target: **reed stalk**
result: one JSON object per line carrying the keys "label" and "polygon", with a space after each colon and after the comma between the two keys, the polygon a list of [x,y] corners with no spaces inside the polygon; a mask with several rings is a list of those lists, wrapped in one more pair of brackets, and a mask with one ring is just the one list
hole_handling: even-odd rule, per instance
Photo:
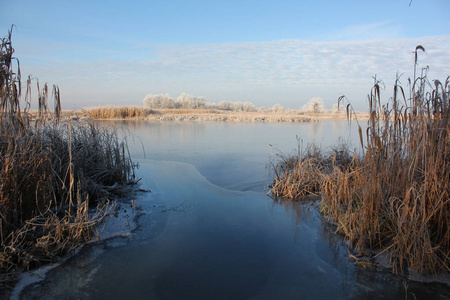
{"label": "reed stalk", "polygon": [[122,192],[124,187],[134,181],[134,166],[129,157],[126,143],[120,140],[115,132],[98,126],[91,121],[64,121],[60,119],[61,112],[60,93],[58,86],[53,86],[51,96],[54,103],[54,112],[49,111],[50,89],[46,83],[42,88],[37,81],[38,99],[38,116],[34,119],[30,119],[32,80],[31,75],[27,80],[25,100],[25,109],[21,108],[22,87],[19,61],[14,57],[10,31],[6,37],[1,40],[0,51],[0,236],[0,287],[10,284],[18,270],[33,268],[47,262],[54,261],[93,237],[96,224],[104,218],[106,209],[113,199]]}
{"label": "reed stalk", "polygon": [[[361,155],[344,151],[346,158],[342,161],[336,151],[326,154],[314,154],[308,153],[279,162],[275,167],[276,175],[271,192],[278,197],[285,197],[294,200],[305,194],[319,194],[321,198],[321,212],[337,227],[337,231],[345,235],[358,250],[373,248],[389,255],[394,272],[412,272],[418,275],[426,273],[437,274],[441,272],[450,273],[450,127],[450,81],[448,77],[443,84],[438,80],[430,82],[427,77],[428,68],[424,68],[410,83],[407,97],[398,76],[393,87],[393,95],[385,105],[381,101],[381,82],[376,79],[368,97],[369,111],[370,116],[366,132],[358,125],[362,150]],[[418,51],[425,51],[421,45],[415,49],[414,75],[417,68]],[[352,112],[351,104],[347,104],[347,110],[349,117]],[[347,100],[344,96],[339,100]]]}

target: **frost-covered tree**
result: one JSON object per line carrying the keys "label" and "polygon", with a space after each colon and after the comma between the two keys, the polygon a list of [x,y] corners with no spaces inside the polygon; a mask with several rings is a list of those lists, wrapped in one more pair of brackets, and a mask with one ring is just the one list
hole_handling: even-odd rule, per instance
{"label": "frost-covered tree", "polygon": [[179,95],[176,99],[177,108],[189,109],[189,104],[193,97],[192,95],[188,94],[183,92],[183,93]]}
{"label": "frost-covered tree", "polygon": [[201,97],[197,97],[183,92],[183,93],[179,95],[176,99],[176,104],[178,108],[189,109],[200,109],[205,107],[206,103],[205,98],[200,96]]}
{"label": "frost-covered tree", "polygon": [[197,109],[201,109],[205,108],[206,102],[204,97],[200,96],[198,97],[194,97],[193,102],[193,107],[191,108]]}
{"label": "frost-covered tree", "polygon": [[324,111],[324,103],[322,98],[318,97],[313,97],[315,98],[310,99],[308,103],[307,104],[303,106],[301,110],[304,112],[317,113],[323,113]]}
{"label": "frost-covered tree", "polygon": [[334,113],[341,114],[345,112],[345,108],[343,106],[336,103],[336,104],[333,105],[332,109],[332,113]]}
{"label": "frost-covered tree", "polygon": [[244,110],[244,106],[242,102],[238,101],[234,102],[232,102],[231,106],[231,110],[233,111],[240,112],[238,111],[242,111]]}
{"label": "frost-covered tree", "polygon": [[164,97],[161,101],[161,108],[166,108],[170,109],[175,108],[175,103],[173,98],[169,97]]}
{"label": "frost-covered tree", "polygon": [[220,101],[218,105],[218,109],[223,110],[229,110],[233,109],[230,107],[232,107],[232,103],[228,101]]}
{"label": "frost-covered tree", "polygon": [[276,105],[272,106],[271,111],[274,112],[284,112],[285,110],[285,108],[279,104],[274,104]]}
{"label": "frost-covered tree", "polygon": [[151,94],[147,94],[143,101],[144,105],[145,106],[156,109],[161,108],[172,108],[166,106],[172,106],[173,108],[174,103],[173,98],[170,97],[169,94],[157,94],[153,95]]}
{"label": "frost-covered tree", "polygon": [[243,106],[243,110],[246,112],[256,112],[257,110],[255,106],[255,105],[250,102],[246,101],[248,102],[244,102]]}
{"label": "frost-covered tree", "polygon": [[[154,94],[156,95],[149,94],[145,97],[143,101],[145,106],[156,109],[170,109],[174,108],[179,109],[217,109],[231,111],[236,111],[254,112],[258,109],[250,102],[242,102],[238,101],[234,102],[226,101],[222,101],[218,104],[207,102],[204,97],[200,96],[194,96],[184,92],[174,99],[167,94]],[[283,110],[285,109],[281,107]]]}

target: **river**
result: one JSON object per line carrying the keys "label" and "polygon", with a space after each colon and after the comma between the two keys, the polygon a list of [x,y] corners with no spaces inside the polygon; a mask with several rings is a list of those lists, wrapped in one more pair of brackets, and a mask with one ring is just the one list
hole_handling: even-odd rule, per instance
{"label": "river", "polygon": [[44,280],[30,285],[17,297],[23,299],[291,299],[439,299],[450,294],[445,287],[412,282],[389,273],[366,270],[353,265],[343,241],[330,230],[320,217],[315,203],[289,204],[275,201],[266,195],[272,176],[269,165],[280,156],[300,152],[312,141],[325,148],[334,146],[341,140],[358,142],[356,124],[351,129],[346,121],[326,120],[309,123],[161,122],[129,121],[104,122],[105,127],[112,125],[124,129],[133,159],[139,166],[140,188],[152,193],[139,192],[132,198],[140,208],[138,212],[123,203],[121,210],[139,215],[138,226],[131,235],[85,246],[75,255],[48,272]]}

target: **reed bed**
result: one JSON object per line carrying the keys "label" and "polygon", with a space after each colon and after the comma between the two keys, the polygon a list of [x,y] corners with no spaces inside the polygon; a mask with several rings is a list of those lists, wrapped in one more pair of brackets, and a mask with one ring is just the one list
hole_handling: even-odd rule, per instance
{"label": "reed bed", "polygon": [[299,113],[270,113],[248,112],[234,112],[211,109],[151,109],[147,107],[125,106],[122,107],[106,106],[104,107],[98,107],[88,108],[81,111],[73,112],[63,112],[64,118],[72,118],[87,117],[95,119],[134,119],[154,121],[218,121],[241,122],[306,122],[316,120],[312,117],[309,117]]}
{"label": "reed bed", "polygon": [[221,114],[226,113],[226,111],[222,111],[218,109],[200,109],[202,108],[194,109],[189,109],[177,108],[175,109],[156,109],[154,110],[156,114],[187,114],[185,115],[192,114],[190,115],[195,114],[195,115],[200,114]]}
{"label": "reed bed", "polygon": [[303,116],[290,114],[268,113],[267,114],[246,112],[238,113],[227,112],[213,113],[191,113],[169,112],[167,113],[155,114],[146,118],[146,120],[157,121],[208,121],[231,122],[305,122],[314,121],[314,119]]}
{"label": "reed bed", "polygon": [[[434,274],[450,272],[450,106],[450,89],[449,78],[443,83],[437,80],[429,82],[425,68],[416,77],[417,54],[425,49],[419,45],[415,51],[414,79],[410,81],[406,93],[398,78],[394,85],[392,96],[387,104],[381,105],[381,82],[376,80],[368,98],[370,115],[367,132],[363,132],[358,123],[362,155],[343,146],[339,150],[323,154],[319,151],[308,151],[295,157],[285,158],[275,166],[276,176],[271,192],[275,196],[295,200],[306,194],[316,194],[321,196],[320,209],[324,216],[336,226],[337,231],[345,236],[358,251],[369,248],[376,249],[378,254],[388,254],[395,273]],[[347,103],[347,113],[351,115],[351,105]],[[347,99],[341,96],[340,101]]]}
{"label": "reed bed", "polygon": [[145,118],[150,115],[155,114],[154,110],[147,107],[135,106],[105,106],[101,107],[93,107],[85,109],[84,112],[90,117],[96,119],[120,119],[141,118]]}
{"label": "reed bed", "polygon": [[[1,39],[0,74],[0,239],[0,288],[9,285],[20,270],[33,268],[47,262],[54,261],[93,237],[95,225],[103,219],[109,203],[134,180],[134,166],[129,157],[126,143],[120,140],[114,131],[101,128],[89,121],[64,121],[60,119],[61,110],[59,89],[55,85],[51,91],[46,84],[41,88],[37,82],[38,108],[37,116],[30,118],[30,108],[32,80],[29,76],[26,84],[25,109],[21,108],[21,95],[22,89],[19,62],[13,56],[10,31],[7,37]],[[51,97],[54,101],[54,111],[48,109],[48,101]]]}

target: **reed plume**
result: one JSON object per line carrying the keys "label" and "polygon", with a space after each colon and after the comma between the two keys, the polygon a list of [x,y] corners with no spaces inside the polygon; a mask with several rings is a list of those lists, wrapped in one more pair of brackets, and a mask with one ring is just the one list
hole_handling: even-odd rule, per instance
{"label": "reed plume", "polygon": [[[393,95],[385,105],[381,100],[381,82],[376,79],[368,97],[370,119],[365,133],[358,124],[362,154],[358,154],[345,150],[345,160],[338,159],[338,152],[316,155],[311,153],[279,162],[276,166],[276,176],[271,192],[276,196],[297,199],[304,194],[315,193],[321,196],[321,212],[333,223],[337,226],[337,231],[345,235],[357,249],[373,248],[389,255],[395,273],[410,270],[416,274],[450,272],[450,102],[450,81],[448,77],[443,84],[438,80],[430,82],[427,77],[428,67],[416,72],[418,53],[425,50],[421,45],[415,49],[414,79],[409,81],[409,88],[406,93],[398,76],[393,87]],[[351,104],[347,104],[347,111],[349,118],[353,111]],[[344,96],[339,101],[348,101]]]}
{"label": "reed plume", "polygon": [[[46,262],[53,261],[72,250],[93,237],[95,226],[105,215],[105,208],[125,186],[133,182],[134,176],[134,166],[129,157],[126,143],[120,140],[115,132],[98,126],[94,123],[88,121],[78,122],[61,120],[60,90],[56,85],[51,90],[47,84],[41,85],[37,81],[38,112],[32,119],[30,111],[31,104],[32,76],[28,77],[26,86],[25,107],[21,107],[22,86],[19,60],[13,56],[14,51],[11,41],[11,30],[1,41],[0,50],[0,218],[0,285],[9,284],[18,270],[36,267]],[[52,98],[54,102],[54,111],[50,112],[48,102]],[[94,212],[89,210],[98,207]]]}

